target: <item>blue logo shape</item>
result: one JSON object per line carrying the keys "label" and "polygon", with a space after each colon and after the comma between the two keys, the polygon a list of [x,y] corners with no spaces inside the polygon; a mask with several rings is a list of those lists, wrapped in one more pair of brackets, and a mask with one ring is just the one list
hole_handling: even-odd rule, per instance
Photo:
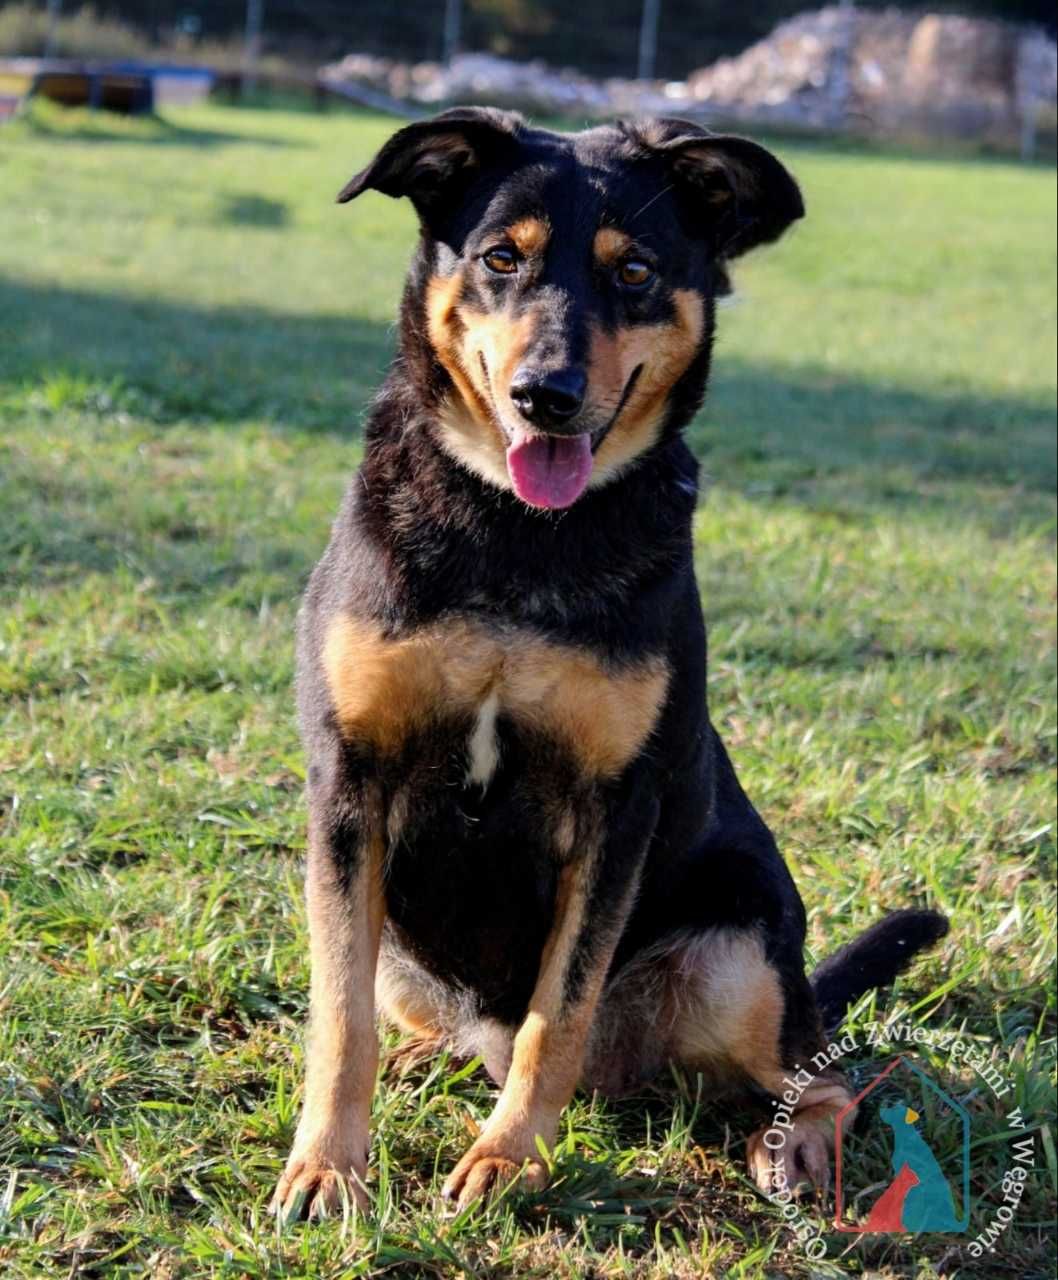
{"label": "blue logo shape", "polygon": [[[964,1232],[969,1225],[969,1114],[936,1084],[917,1065],[900,1055],[838,1115],[836,1124],[835,1227],[841,1231],[861,1234],[943,1232]],[[961,1124],[962,1215],[958,1215],[953,1190],[920,1124],[924,1117],[902,1097],[881,1107],[879,1116],[892,1132],[891,1169],[893,1178],[875,1200],[862,1223],[852,1224],[843,1221],[845,1211],[844,1194],[847,1189],[848,1171],[843,1149],[848,1120],[862,1101],[884,1083],[897,1083],[891,1076],[899,1067],[913,1073],[911,1081],[957,1117]]]}

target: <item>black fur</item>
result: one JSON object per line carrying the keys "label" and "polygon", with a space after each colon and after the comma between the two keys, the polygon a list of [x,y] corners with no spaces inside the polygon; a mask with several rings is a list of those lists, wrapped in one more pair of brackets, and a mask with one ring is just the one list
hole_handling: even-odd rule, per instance
{"label": "black fur", "polygon": [[[939,916],[911,912],[884,922],[819,969],[814,1000],[803,969],[805,910],[771,834],[742,790],[706,709],[706,635],[693,568],[691,531],[699,467],[679,434],[702,401],[709,371],[715,296],[723,290],[727,260],[775,237],[804,210],[796,185],[776,159],[746,140],[714,137],[681,122],[600,128],[570,138],[532,129],[502,113],[462,111],[404,129],[341,193],[345,201],[370,188],[413,199],[423,230],[401,306],[400,348],[366,424],[364,461],[348,492],[304,601],[299,634],[299,707],[309,766],[309,805],[344,876],[351,875],[370,784],[378,787],[383,808],[399,790],[413,796],[407,823],[387,854],[385,893],[394,942],[483,1016],[514,1028],[525,1013],[554,911],[560,863],[542,835],[542,813],[557,795],[577,807],[584,780],[556,742],[499,717],[500,764],[484,791],[463,782],[470,721],[453,715],[415,733],[395,758],[382,759],[341,739],[320,661],[325,630],[337,614],[373,621],[394,637],[455,617],[584,649],[615,670],[648,658],[664,658],[672,675],[656,731],[622,776],[592,791],[611,837],[593,879],[590,917],[569,980],[574,993],[584,962],[635,875],[641,885],[611,965],[611,977],[646,948],[714,927],[758,930],[785,992],[784,1056],[792,1061],[819,1043],[818,1003],[831,1021],[858,990],[891,977],[913,949],[940,936]],[[704,329],[692,360],[670,388],[660,435],[625,471],[560,512],[541,512],[461,466],[437,440],[438,407],[454,388],[428,338],[426,298],[428,282],[473,259],[499,224],[523,215],[547,216],[553,248],[538,286],[561,302],[563,359],[582,360],[588,323],[607,331],[663,322],[673,313],[673,289],[701,297]],[[637,226],[660,268],[660,284],[635,298],[607,292],[594,275],[588,250],[594,229],[606,221]],[[476,274],[466,288],[486,310],[502,284]]]}
{"label": "black fur", "polygon": [[908,965],[917,952],[934,944],[947,934],[950,925],[945,917],[935,911],[906,909],[891,913],[828,958],[813,972],[811,980],[820,1014],[826,1028],[831,1031],[839,1026],[849,1006],[869,990],[887,985]]}

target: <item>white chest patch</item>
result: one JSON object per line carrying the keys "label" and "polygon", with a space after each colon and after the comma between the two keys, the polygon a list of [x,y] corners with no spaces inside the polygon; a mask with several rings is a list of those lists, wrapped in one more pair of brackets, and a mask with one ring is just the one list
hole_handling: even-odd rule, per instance
{"label": "white chest patch", "polygon": [[496,724],[500,701],[498,691],[494,689],[480,705],[474,727],[468,741],[468,767],[466,775],[466,783],[486,787],[494,774],[499,761],[499,748],[496,730]]}

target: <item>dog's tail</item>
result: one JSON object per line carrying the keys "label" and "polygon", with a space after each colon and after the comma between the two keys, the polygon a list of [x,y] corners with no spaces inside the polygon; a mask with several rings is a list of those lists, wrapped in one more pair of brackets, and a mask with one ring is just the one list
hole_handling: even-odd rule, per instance
{"label": "dog's tail", "polygon": [[947,918],[936,911],[908,909],[892,912],[821,963],[812,975],[811,980],[824,1028],[829,1032],[837,1028],[843,1020],[849,1005],[870,989],[887,985],[907,966],[918,951],[933,944],[946,935],[949,927]]}

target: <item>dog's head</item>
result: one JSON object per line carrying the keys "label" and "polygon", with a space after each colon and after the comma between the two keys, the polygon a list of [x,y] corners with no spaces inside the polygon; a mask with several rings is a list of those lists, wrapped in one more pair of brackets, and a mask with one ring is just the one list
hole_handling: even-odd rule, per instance
{"label": "dog's head", "polygon": [[457,109],[400,130],[338,196],[343,203],[370,189],[412,200],[420,216],[424,249],[406,301],[415,310],[412,332],[422,332],[446,378],[437,424],[441,443],[462,464],[536,508],[567,508],[590,486],[604,484],[690,416],[700,401],[707,378],[715,296],[727,291],[726,261],[759,244],[776,239],[804,210],[796,183],[774,155],[746,139],[712,134],[685,121],[665,119],[600,127],[572,136],[529,128],[515,115],[487,109]]}

